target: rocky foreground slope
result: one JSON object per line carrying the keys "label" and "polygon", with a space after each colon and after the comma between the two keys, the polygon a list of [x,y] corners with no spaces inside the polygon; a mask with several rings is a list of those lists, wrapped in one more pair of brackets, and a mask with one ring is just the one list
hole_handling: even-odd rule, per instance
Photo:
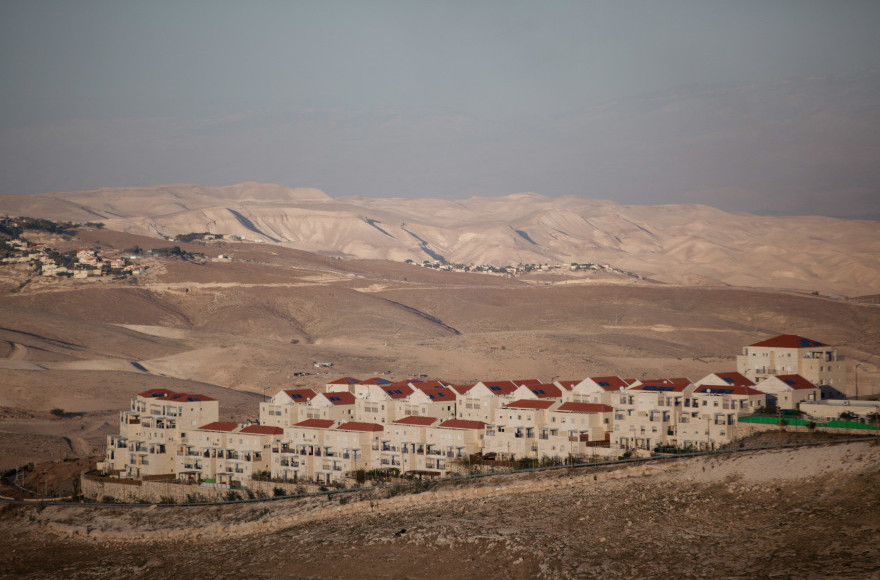
{"label": "rocky foreground slope", "polygon": [[818,217],[775,217],[726,212],[700,205],[632,206],[574,196],[553,198],[529,193],[490,198],[476,197],[464,200],[352,198],[333,198],[318,190],[256,183],[244,183],[226,187],[171,185],[147,188],[121,188],[25,196],[0,196],[0,212],[65,220],[103,222],[107,228],[153,236],[206,232],[223,233],[293,248],[359,258],[504,265],[523,263],[607,263],[652,279],[670,283],[726,285],[783,288],[857,296],[880,292],[880,222],[847,220]]}
{"label": "rocky foreground slope", "polygon": [[376,490],[360,501],[344,501],[342,495],[235,506],[126,508],[99,509],[74,507],[24,508],[7,506],[0,516],[0,569],[14,577],[208,576],[295,577],[457,578],[610,577],[875,577],[880,570],[880,445],[873,441],[699,458],[609,471],[581,470],[482,479],[468,486],[444,486],[424,493],[389,496],[388,490]]}

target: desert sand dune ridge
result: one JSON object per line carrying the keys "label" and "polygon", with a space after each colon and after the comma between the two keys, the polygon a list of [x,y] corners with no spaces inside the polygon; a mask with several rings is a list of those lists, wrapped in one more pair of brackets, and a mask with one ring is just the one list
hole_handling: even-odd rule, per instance
{"label": "desert sand dune ridge", "polygon": [[189,185],[106,189],[0,198],[0,212],[79,221],[102,221],[110,229],[154,237],[206,231],[233,235],[302,250],[348,257],[400,261],[442,260],[451,263],[505,265],[521,263],[606,262],[644,277],[670,283],[727,285],[819,291],[853,296],[880,292],[880,223],[813,216],[765,216],[726,212],[698,204],[638,206],[573,196],[549,197],[533,193],[454,200],[350,197],[335,199],[319,190],[250,182],[224,187]]}

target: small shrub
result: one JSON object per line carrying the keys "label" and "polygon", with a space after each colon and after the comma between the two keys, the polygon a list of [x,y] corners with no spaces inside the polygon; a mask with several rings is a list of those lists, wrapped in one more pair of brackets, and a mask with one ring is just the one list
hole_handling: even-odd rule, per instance
{"label": "small shrub", "polygon": [[101,503],[116,503],[116,500],[114,496],[110,495],[104,495],[101,500]]}
{"label": "small shrub", "polygon": [[168,496],[161,496],[160,499],[159,503],[162,504],[176,504],[176,500],[172,497]]}
{"label": "small shrub", "polygon": [[281,497],[286,495],[286,491],[282,488],[278,487],[274,487],[273,490],[273,496],[276,497]]}
{"label": "small shrub", "polygon": [[249,499],[253,500],[256,497],[254,493],[251,489],[248,488],[245,490],[248,498]]}
{"label": "small shrub", "polygon": [[64,409],[58,408],[53,408],[50,412],[51,412],[51,414],[57,417],[62,418],[66,415]]}
{"label": "small shrub", "polygon": [[226,494],[226,501],[230,502],[239,501],[241,500],[241,497],[239,493],[233,490],[229,490]]}

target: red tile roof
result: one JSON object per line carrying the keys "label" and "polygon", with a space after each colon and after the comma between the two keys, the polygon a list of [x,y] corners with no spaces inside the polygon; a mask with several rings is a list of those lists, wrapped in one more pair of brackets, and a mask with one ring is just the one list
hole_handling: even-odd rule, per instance
{"label": "red tile roof", "polygon": [[738,372],[725,372],[721,373],[713,373],[718,377],[722,379],[724,383],[737,386],[745,386],[747,387],[754,386],[755,383],[740,373]]}
{"label": "red tile roof", "polygon": [[455,419],[450,419],[440,424],[438,427],[448,428],[482,430],[485,428],[486,422],[478,421]]}
{"label": "red tile roof", "polygon": [[322,393],[321,395],[334,405],[355,405],[355,398],[353,394],[346,391],[336,392]]}
{"label": "red tile roof", "polygon": [[439,420],[438,418],[426,416],[407,416],[400,419],[393,421],[397,424],[410,425],[416,425],[427,426],[432,425]]}
{"label": "red tile roof", "polygon": [[446,388],[450,385],[438,380],[423,381],[419,380],[410,381],[412,385],[417,387],[421,389],[428,388]]}
{"label": "red tile roof", "polygon": [[154,398],[163,397],[174,393],[175,392],[167,389],[156,388],[158,389],[150,389],[144,392],[138,393],[138,396],[146,398]]}
{"label": "red tile roof", "polygon": [[344,385],[353,384],[359,384],[360,382],[359,380],[351,377],[342,377],[328,383],[326,384],[346,384]]}
{"label": "red tile roof", "polygon": [[516,380],[510,381],[519,386],[535,387],[542,384],[540,380],[536,379],[527,379],[523,380]]}
{"label": "red tile roof", "polygon": [[383,431],[384,427],[380,424],[361,422],[347,422],[336,428],[339,430],[364,431],[374,432]]}
{"label": "red tile roof", "polygon": [[755,347],[795,348],[802,348],[823,347],[828,345],[814,340],[796,335],[780,335],[775,337],[749,345]]}
{"label": "red tile roof", "polygon": [[296,403],[305,403],[309,401],[317,395],[317,393],[311,389],[292,389],[283,391]]}
{"label": "red tile roof", "polygon": [[507,404],[504,408],[533,409],[546,409],[550,407],[554,404],[554,401],[540,399],[536,400],[520,399]]}
{"label": "red tile roof", "polygon": [[326,429],[332,427],[336,421],[325,419],[308,419],[295,424],[294,427],[322,428]]}
{"label": "red tile roof", "polygon": [[571,391],[573,387],[581,382],[580,380],[559,380],[555,382],[566,390]]}
{"label": "red tile roof", "polygon": [[457,398],[456,394],[451,388],[435,387],[426,387],[422,388],[419,384],[415,387],[424,393],[434,402],[455,401]]}
{"label": "red tile roof", "polygon": [[214,401],[215,399],[199,394],[178,393],[165,389],[151,389],[137,394],[138,396],[145,398],[161,399],[170,400],[176,402],[191,402]]}
{"label": "red tile roof", "polygon": [[640,384],[630,387],[634,390],[653,390],[652,387],[672,387],[669,389],[663,389],[675,392],[680,392],[687,388],[691,383],[690,379],[686,378],[672,378],[670,379],[647,379],[639,381]]}
{"label": "red tile roof", "polygon": [[511,381],[483,381],[483,383],[493,394],[500,395],[508,395],[514,392],[520,386]]}
{"label": "red tile roof", "polygon": [[818,387],[814,384],[800,375],[796,374],[792,374],[788,375],[776,375],[776,378],[784,382],[793,389],[817,389]]}
{"label": "red tile roof", "polygon": [[413,388],[405,384],[402,385],[393,385],[389,386],[381,387],[385,393],[389,395],[393,399],[402,399],[407,397],[414,392]]}
{"label": "red tile roof", "polygon": [[167,399],[176,402],[180,402],[185,403],[190,402],[194,402],[215,401],[215,399],[199,394],[176,393],[167,396]]}
{"label": "red tile roof", "polygon": [[361,384],[370,385],[374,385],[387,386],[393,383],[391,381],[380,377],[373,377],[360,382]]}
{"label": "red tile roof", "polygon": [[765,394],[760,391],[756,390],[744,385],[703,385],[694,390],[694,393],[703,393],[710,394],[714,393],[719,394],[747,395],[748,396],[761,395]]}
{"label": "red tile roof", "polygon": [[590,377],[590,379],[606,391],[617,391],[621,388],[626,388],[635,381],[632,378],[629,382],[617,376],[604,376],[602,377]]}
{"label": "red tile roof", "polygon": [[558,398],[562,397],[562,390],[554,384],[540,384],[535,386],[529,387],[534,394],[540,398]]}
{"label": "red tile roof", "polygon": [[223,431],[228,432],[233,431],[239,426],[237,423],[229,422],[213,422],[199,428],[199,430]]}
{"label": "red tile roof", "polygon": [[244,428],[239,432],[242,433],[260,434],[269,435],[280,435],[284,433],[284,429],[280,427],[261,425],[251,425]]}
{"label": "red tile roof", "polygon": [[467,385],[450,385],[450,388],[459,394],[465,394],[471,390],[476,384],[469,384]]}
{"label": "red tile roof", "polygon": [[397,381],[386,385],[382,388],[400,388],[403,386],[411,387],[409,386],[414,385],[419,382],[416,378],[411,380],[405,380]]}
{"label": "red tile roof", "polygon": [[555,411],[587,413],[594,413],[613,412],[613,407],[603,404],[584,403],[576,402],[568,402],[561,405]]}

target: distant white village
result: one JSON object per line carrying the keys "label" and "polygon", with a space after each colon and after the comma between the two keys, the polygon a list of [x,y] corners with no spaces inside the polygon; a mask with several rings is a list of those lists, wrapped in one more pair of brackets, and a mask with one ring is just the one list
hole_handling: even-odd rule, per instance
{"label": "distant white village", "polygon": [[718,448],[756,431],[777,428],[780,423],[809,428],[877,428],[879,402],[844,399],[845,361],[833,346],[799,336],[785,334],[747,346],[737,358],[737,371],[715,372],[695,381],[688,378],[630,379],[607,375],[546,383],[535,379],[488,381],[459,385],[437,380],[416,379],[393,382],[383,378],[359,379],[344,377],[328,382],[322,390],[304,389],[282,390],[260,404],[258,423],[220,422],[219,401],[199,394],[186,394],[157,389],[140,392],[121,415],[119,434],[108,437],[105,461],[98,465],[105,477],[123,480],[172,480],[183,483],[247,488],[254,481],[296,482],[346,486],[362,480],[365,473],[410,477],[441,477],[500,466],[566,463],[600,457],[613,458]]}
{"label": "distant white village", "polygon": [[[186,256],[188,253],[175,246],[146,252],[137,247],[108,258],[100,249],[80,248],[74,251],[59,252],[45,244],[31,242],[20,236],[26,228],[61,234],[71,233],[78,225],[34,218],[20,217],[1,217],[0,222],[0,234],[4,234],[11,239],[6,240],[0,235],[0,264],[28,263],[33,265],[42,277],[53,277],[84,278],[110,276],[140,276],[148,267],[138,262],[146,255],[169,255]],[[593,272],[606,272],[641,280],[641,275],[603,263],[586,262],[556,263],[522,263],[506,265],[450,263],[443,258],[418,262],[412,259],[404,260],[408,264],[446,272],[476,273],[514,277],[528,273]],[[205,244],[216,242],[265,242],[260,238],[250,239],[237,235],[206,232],[195,232],[173,236],[162,236],[167,241]],[[231,255],[221,254],[212,261],[227,262],[232,260]],[[83,224],[90,227],[104,227],[99,223]]]}
{"label": "distant white village", "polygon": [[457,272],[469,272],[513,276],[535,272],[589,272],[593,271],[608,272],[639,279],[641,275],[624,270],[605,263],[600,264],[591,262],[572,262],[567,264],[533,263],[521,263],[514,265],[501,266],[478,264],[449,263],[445,261],[435,260],[424,260],[419,263],[409,258],[406,263],[440,271]]}
{"label": "distant white village", "polygon": [[[0,218],[0,233],[5,234],[9,239],[0,238],[0,264],[30,264],[41,277],[51,277],[85,278],[111,276],[120,277],[140,275],[146,267],[137,263],[141,260],[140,249],[118,252],[111,256],[106,255],[99,249],[83,248],[62,252],[56,250],[46,244],[31,242],[21,236],[24,229],[33,229],[61,235],[68,233],[77,226],[32,218],[7,218]],[[101,224],[88,224],[99,228]]]}

